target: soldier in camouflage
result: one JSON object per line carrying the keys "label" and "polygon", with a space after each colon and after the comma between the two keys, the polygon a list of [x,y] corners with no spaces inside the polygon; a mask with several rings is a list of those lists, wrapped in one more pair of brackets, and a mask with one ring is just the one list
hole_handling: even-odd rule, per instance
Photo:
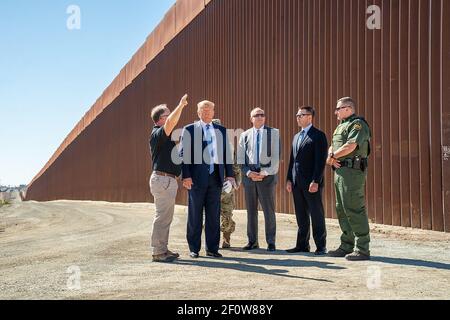
{"label": "soldier in camouflage", "polygon": [[336,257],[344,257],[348,260],[353,261],[370,260],[370,252],[369,248],[370,238],[370,232],[365,200],[365,187],[368,163],[368,158],[370,154],[370,146],[371,132],[368,124],[365,119],[355,114],[356,105],[352,98],[347,97],[339,100],[335,112],[340,123],[333,135],[333,142],[330,148],[327,163],[335,170],[336,210],[342,232],[340,248],[329,252],[329,256]]}
{"label": "soldier in camouflage", "polygon": [[[241,170],[239,165],[235,163],[233,166],[234,175],[235,175],[236,184],[230,193],[223,191],[221,195],[221,231],[223,234],[223,241],[222,248],[226,249],[231,247],[231,234],[234,233],[236,223],[232,220],[233,215],[233,211],[235,208],[235,192],[239,187],[241,183],[242,179]],[[213,122],[215,124],[221,125],[221,121],[218,119],[214,119]]]}

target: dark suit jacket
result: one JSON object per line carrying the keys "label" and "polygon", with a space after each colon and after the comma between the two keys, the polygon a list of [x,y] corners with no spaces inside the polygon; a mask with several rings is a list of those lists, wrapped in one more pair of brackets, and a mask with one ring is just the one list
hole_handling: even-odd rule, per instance
{"label": "dark suit jacket", "polygon": [[313,126],[309,130],[307,135],[301,144],[299,149],[297,148],[300,132],[296,134],[293,140],[289,166],[287,177],[288,181],[292,182],[294,186],[299,186],[302,188],[309,188],[312,181],[316,182],[322,187],[324,183],[324,172],[328,151],[328,144],[326,136],[323,132],[317,129]]}
{"label": "dark suit jacket", "polygon": [[[200,122],[196,122],[196,123],[186,126],[183,131],[180,154],[182,161],[182,179],[192,178],[194,185],[194,187],[207,188],[209,180],[209,164],[206,163],[203,156],[205,148],[207,148],[207,144],[204,138],[204,132]],[[217,143],[217,151],[219,162],[218,166],[220,181],[224,181],[226,177],[234,177],[233,166],[233,154],[228,139],[226,130],[224,127],[214,124]]]}

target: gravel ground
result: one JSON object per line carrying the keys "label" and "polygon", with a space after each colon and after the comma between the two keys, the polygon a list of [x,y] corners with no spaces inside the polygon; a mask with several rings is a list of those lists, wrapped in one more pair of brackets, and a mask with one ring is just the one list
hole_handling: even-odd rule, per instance
{"label": "gravel ground", "polygon": [[[246,244],[246,214],[242,210],[235,213],[237,232],[232,236],[232,250],[222,250],[223,259],[201,257],[198,261],[190,259],[185,238],[186,222],[186,207],[177,207],[170,239],[171,249],[181,253],[181,260],[172,264],[151,263],[149,240],[154,211],[153,204],[123,204],[96,202],[57,201],[44,203],[30,202],[18,202],[0,209],[0,299],[192,299],[196,300],[271,299],[450,299],[450,234],[377,225],[372,225],[372,262],[348,262],[343,259],[316,256],[309,254],[287,254],[282,250],[294,246],[296,234],[295,216],[279,214],[277,218],[277,244],[279,251],[271,254],[262,249],[248,253],[238,249]],[[327,219],[329,250],[338,245],[339,229],[336,221]],[[264,239],[263,218],[260,214],[260,240]]]}

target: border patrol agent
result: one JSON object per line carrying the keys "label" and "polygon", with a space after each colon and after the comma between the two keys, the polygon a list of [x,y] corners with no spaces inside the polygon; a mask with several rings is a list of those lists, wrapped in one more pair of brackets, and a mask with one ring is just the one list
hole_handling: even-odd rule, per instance
{"label": "border patrol agent", "polygon": [[368,124],[365,119],[355,114],[356,104],[352,98],[346,97],[338,100],[335,113],[341,122],[334,132],[332,145],[329,150],[327,164],[331,166],[335,172],[336,209],[342,234],[340,247],[336,250],[328,252],[330,257],[345,257],[350,261],[370,260],[370,252],[369,248],[370,238],[370,230],[365,201],[365,187],[370,149],[371,132]]}
{"label": "border patrol agent", "polygon": [[[231,248],[231,234],[235,232],[235,228],[236,224],[232,219],[233,215],[233,211],[236,207],[235,202],[235,190],[238,190],[242,180],[241,170],[239,165],[235,163],[233,166],[233,171],[235,176],[236,184],[229,193],[222,191],[221,198],[221,231],[223,234],[223,241],[222,248],[225,249]],[[218,119],[213,119],[213,124],[221,125],[221,121]]]}

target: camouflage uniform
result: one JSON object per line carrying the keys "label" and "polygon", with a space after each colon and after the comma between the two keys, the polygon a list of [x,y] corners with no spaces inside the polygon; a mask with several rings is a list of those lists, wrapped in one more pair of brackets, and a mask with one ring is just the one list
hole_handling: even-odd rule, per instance
{"label": "camouflage uniform", "polygon": [[[236,223],[232,220],[233,212],[235,205],[235,189],[233,188],[230,193],[222,192],[221,197],[221,231],[223,234],[223,248],[230,248],[230,238],[231,234],[235,231],[235,227]],[[242,180],[241,166],[237,164],[233,164],[233,171],[235,176],[236,184],[239,186]],[[221,125],[220,119],[213,119],[212,123],[216,124]]]}
{"label": "camouflage uniform", "polygon": [[[235,209],[235,191],[234,187],[230,193],[222,192],[221,199],[221,231],[225,234],[231,235],[235,230],[235,223],[232,218],[233,214],[233,210]],[[241,176],[241,170],[239,165],[233,164],[233,169],[237,185],[240,185],[242,177]]]}

